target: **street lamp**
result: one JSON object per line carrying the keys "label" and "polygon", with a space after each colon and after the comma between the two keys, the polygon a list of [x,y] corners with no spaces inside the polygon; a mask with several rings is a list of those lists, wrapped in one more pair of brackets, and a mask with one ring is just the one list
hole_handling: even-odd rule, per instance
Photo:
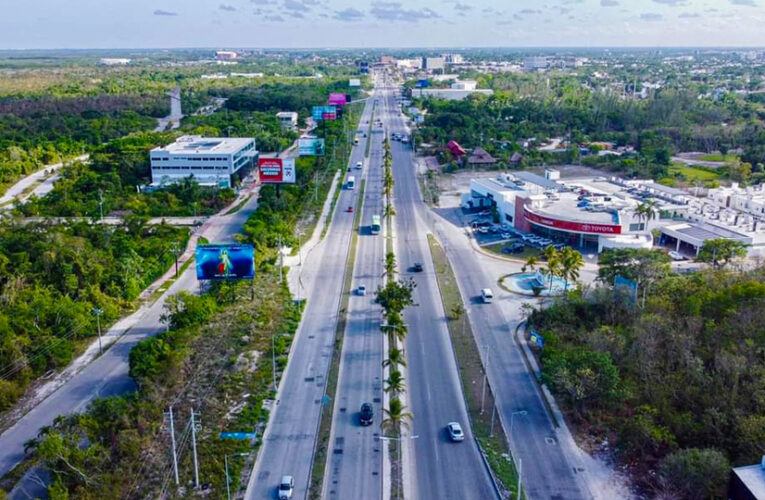
{"label": "street lamp", "polygon": [[239,453],[235,453],[224,456],[224,464],[226,480],[226,486],[227,500],[231,500],[230,491],[230,482],[228,470],[227,461],[228,457],[237,457],[246,456],[250,454],[246,452],[241,452]]}
{"label": "street lamp", "polygon": [[97,322],[98,335],[99,343],[99,354],[103,354],[102,341],[100,323],[100,317],[103,313],[102,309],[97,307],[93,307],[92,313],[96,316]]}
{"label": "street lamp", "polygon": [[[510,427],[509,433],[511,444],[513,441],[513,419],[515,415],[525,416],[528,412],[525,410],[520,410],[518,411],[511,412]],[[518,459],[518,469],[517,492],[517,500],[520,500],[521,496],[521,486],[522,462],[519,456]]]}

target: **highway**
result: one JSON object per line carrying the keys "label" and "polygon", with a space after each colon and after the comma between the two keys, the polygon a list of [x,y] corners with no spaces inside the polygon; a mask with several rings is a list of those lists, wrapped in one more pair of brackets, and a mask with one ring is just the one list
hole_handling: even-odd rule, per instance
{"label": "highway", "polygon": [[[58,415],[83,411],[94,398],[124,393],[134,389],[134,384],[128,373],[128,354],[136,343],[165,329],[161,319],[166,298],[182,290],[194,290],[198,288],[195,267],[190,265],[162,296],[148,307],[135,312],[132,320],[119,323],[132,326],[102,355],[85,367],[31,410],[12,426],[0,435],[0,476],[5,474],[24,458],[24,442],[37,437],[40,428],[51,424]],[[251,197],[239,212],[229,215],[217,215],[210,218],[209,223],[201,235],[213,242],[233,241],[233,235],[241,231],[242,225],[257,206],[257,197]]]}
{"label": "highway", "polygon": [[[293,498],[304,499],[307,493],[311,463],[326,380],[338,318],[338,312],[354,214],[345,212],[348,206],[356,206],[358,189],[340,191],[334,214],[326,236],[303,261],[302,280],[306,283],[307,301],[302,320],[292,345],[288,363],[278,388],[276,404],[263,437],[263,442],[246,490],[245,499],[274,499],[281,475],[293,475],[295,483]],[[350,166],[363,159],[365,142],[361,141],[351,152]],[[362,123],[370,118],[372,104],[367,102],[361,117]]]}
{"label": "highway", "polygon": [[[330,451],[325,472],[323,498],[331,500],[350,499],[382,499],[382,444],[378,439],[382,417],[383,387],[383,336],[380,331],[381,309],[374,301],[374,291],[383,284],[384,236],[369,234],[373,214],[382,215],[382,174],[383,134],[381,128],[374,127],[377,131],[368,138],[371,142],[370,157],[364,163],[363,177],[366,183],[352,284],[353,288],[364,285],[367,291],[367,296],[351,295],[343,345],[336,397],[334,403]],[[373,426],[360,427],[358,416],[361,403],[372,403],[374,410]],[[368,125],[363,122],[359,128],[367,130]],[[375,110],[375,117],[379,114],[379,104]]]}
{"label": "highway", "polygon": [[[446,324],[446,317],[432,264],[427,237],[428,229],[424,223],[428,209],[421,199],[414,168],[413,153],[409,144],[391,141],[394,174],[395,246],[401,278],[414,280],[416,284],[414,299],[417,305],[408,309],[404,317],[410,329],[406,340],[407,368],[407,397],[409,409],[414,414],[409,443],[412,458],[409,464],[413,499],[466,500],[472,499],[481,500],[498,498],[476,443],[473,438],[455,358]],[[382,117],[391,132],[407,133],[392,90],[388,87],[385,91],[387,114]],[[445,428],[449,421],[459,421],[467,437],[463,443],[450,443]],[[410,267],[417,261],[424,263],[425,269],[420,273],[410,272]]]}

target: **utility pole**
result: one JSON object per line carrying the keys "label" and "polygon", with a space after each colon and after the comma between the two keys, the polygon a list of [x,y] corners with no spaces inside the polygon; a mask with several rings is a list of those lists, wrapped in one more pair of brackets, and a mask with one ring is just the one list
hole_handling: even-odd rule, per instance
{"label": "utility pole", "polygon": [[317,201],[318,199],[318,172],[315,172],[314,177],[314,201]]}
{"label": "utility pole", "polygon": [[101,308],[95,307],[92,311],[95,316],[96,316],[97,322],[97,327],[99,343],[99,354],[103,354],[102,340],[100,324],[100,315],[103,314],[103,310]]}
{"label": "utility pole", "polygon": [[190,412],[191,416],[191,425],[192,447],[193,454],[194,472],[195,489],[199,489],[200,485],[199,478],[199,473],[197,453],[197,446],[196,439],[197,425],[195,421],[195,413],[192,407]]}
{"label": "utility pole", "polygon": [[521,500],[521,479],[522,465],[522,461],[519,457],[518,462],[518,470],[517,491],[517,500]]}
{"label": "utility pole", "polygon": [[103,201],[102,190],[99,189],[99,201],[100,221],[103,221]]}
{"label": "utility pole", "polygon": [[275,335],[276,334],[272,335],[272,361],[273,383],[273,388],[275,394],[277,391],[276,370],[275,353]]}
{"label": "utility pole", "polygon": [[282,243],[282,239],[281,235],[279,235],[278,240],[279,262],[279,278],[280,282],[283,282],[283,260]]}
{"label": "utility pole", "polygon": [[178,275],[178,258],[181,252],[177,242],[174,242],[171,247],[170,251],[174,255],[175,259],[175,276],[177,279]]}
{"label": "utility pole", "polygon": [[[482,390],[481,407],[480,413],[483,414],[484,410],[484,405],[486,393],[487,379],[487,375],[489,360],[489,356],[488,343],[485,347],[486,355],[486,365],[484,369],[484,373]],[[464,326],[466,319],[463,319],[463,326]],[[463,338],[464,336],[464,327],[463,329]]]}
{"label": "utility pole", "polygon": [[176,442],[175,438],[174,429],[173,410],[171,405],[167,414],[169,420],[170,434],[171,438],[172,456],[173,460],[174,476],[175,484],[179,486],[179,479],[177,458],[176,449]]}

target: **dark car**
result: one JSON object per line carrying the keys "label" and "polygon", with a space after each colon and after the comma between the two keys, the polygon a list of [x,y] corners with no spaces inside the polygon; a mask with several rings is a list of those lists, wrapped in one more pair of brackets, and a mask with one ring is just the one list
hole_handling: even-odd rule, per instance
{"label": "dark car", "polygon": [[412,268],[414,272],[422,272],[423,270],[423,264],[419,262],[415,262]]}
{"label": "dark car", "polygon": [[360,425],[365,426],[371,425],[373,422],[373,409],[371,403],[362,403],[360,410],[359,421]]}

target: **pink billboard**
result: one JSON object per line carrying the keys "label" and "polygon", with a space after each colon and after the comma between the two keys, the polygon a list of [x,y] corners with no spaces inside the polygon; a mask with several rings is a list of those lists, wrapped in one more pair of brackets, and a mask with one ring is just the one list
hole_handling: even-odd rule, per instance
{"label": "pink billboard", "polygon": [[347,97],[345,93],[329,93],[328,105],[337,105],[341,106],[347,104]]}

